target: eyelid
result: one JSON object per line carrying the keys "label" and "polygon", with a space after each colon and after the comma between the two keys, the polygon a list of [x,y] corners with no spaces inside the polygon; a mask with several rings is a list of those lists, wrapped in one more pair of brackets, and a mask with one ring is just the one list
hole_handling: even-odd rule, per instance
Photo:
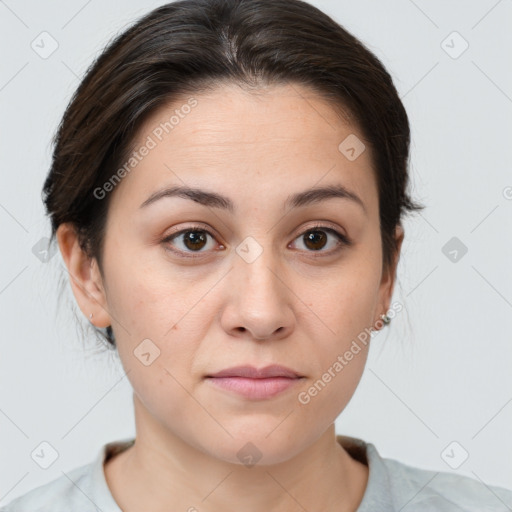
{"label": "eyelid", "polygon": [[179,227],[175,227],[171,228],[171,233],[165,236],[166,240],[167,239],[185,232],[192,231],[204,231],[213,236],[212,229],[206,224],[198,222],[184,228]]}

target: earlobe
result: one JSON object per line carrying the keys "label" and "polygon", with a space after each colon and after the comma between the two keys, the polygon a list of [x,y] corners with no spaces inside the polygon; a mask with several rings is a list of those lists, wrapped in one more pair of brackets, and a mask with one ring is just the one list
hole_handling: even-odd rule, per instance
{"label": "earlobe", "polygon": [[57,242],[68,273],[72,290],[79,307],[88,320],[94,323],[95,327],[106,327],[112,324],[106,306],[106,298],[104,288],[96,259],[90,258],[80,246],[76,232],[72,224],[68,223],[64,223],[59,226],[56,233]]}

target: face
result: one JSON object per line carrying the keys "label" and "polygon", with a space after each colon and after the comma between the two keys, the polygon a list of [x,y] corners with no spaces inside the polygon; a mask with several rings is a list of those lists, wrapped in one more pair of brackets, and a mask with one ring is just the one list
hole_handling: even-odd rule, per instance
{"label": "face", "polygon": [[[395,275],[383,272],[377,190],[369,146],[356,158],[338,148],[348,136],[364,140],[361,132],[341,120],[330,105],[303,86],[280,85],[250,93],[226,84],[214,91],[185,98],[157,111],[142,127],[133,146],[143,156],[113,189],[104,239],[103,280],[93,270],[90,280],[98,282],[98,300],[104,308],[76,294],[85,315],[94,310],[95,323],[113,326],[121,360],[140,405],[138,421],[156,421],[165,434],[214,457],[240,465],[240,449],[250,442],[263,454],[262,464],[282,462],[304,450],[323,434],[349,402],[359,382],[367,358],[368,344],[358,341],[388,308]],[[258,381],[241,377],[211,378],[215,373],[241,365],[259,369],[278,364],[292,370],[298,378],[276,377]],[[331,186],[331,194],[310,191]],[[169,193],[173,187],[183,187],[182,193]]]}

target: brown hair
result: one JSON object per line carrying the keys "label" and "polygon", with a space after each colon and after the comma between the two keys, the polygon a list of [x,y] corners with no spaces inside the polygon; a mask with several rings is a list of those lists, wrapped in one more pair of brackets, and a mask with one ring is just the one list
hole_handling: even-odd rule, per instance
{"label": "brown hair", "polygon": [[[67,107],[55,137],[52,165],[43,187],[43,198],[52,226],[52,241],[60,223],[71,222],[76,229],[81,247],[90,256],[96,258],[101,272],[102,247],[110,194],[101,201],[95,197],[94,190],[103,185],[123,163],[131,151],[135,136],[145,119],[163,105],[184,94],[197,94],[226,81],[252,89],[264,84],[295,83],[308,86],[331,103],[336,110],[347,113],[360,130],[372,151],[379,194],[379,207],[384,269],[389,268],[396,250],[394,231],[406,211],[422,210],[423,206],[412,201],[407,192],[410,133],[408,117],[390,76],[378,58],[357,39],[316,7],[300,0],[180,0],[155,9],[113,40],[90,67]],[[112,329],[107,329],[107,341],[115,347]]]}

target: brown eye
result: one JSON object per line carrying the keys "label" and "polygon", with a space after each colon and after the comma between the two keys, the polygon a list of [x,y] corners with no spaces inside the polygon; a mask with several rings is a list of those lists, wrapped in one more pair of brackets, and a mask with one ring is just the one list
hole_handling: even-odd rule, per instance
{"label": "brown eye", "polygon": [[325,232],[317,230],[319,231],[310,231],[306,234],[303,235],[303,239],[306,246],[307,247],[313,250],[320,250],[326,245],[328,236],[327,238]]}
{"label": "brown eye", "polygon": [[[321,253],[318,255],[328,255],[338,251],[344,246],[351,246],[351,241],[344,235],[331,228],[319,225],[321,226],[315,226],[302,233],[296,240],[300,241],[304,247],[299,247],[299,249],[312,253],[316,252]],[[323,250],[326,246],[327,250]]]}
{"label": "brown eye", "polygon": [[168,250],[185,256],[192,256],[191,252],[200,255],[207,252],[215,246],[215,244],[212,240],[209,247],[209,238],[215,240],[212,234],[203,228],[194,226],[177,232],[172,235],[165,238],[162,242],[166,245]]}
{"label": "brown eye", "polygon": [[184,245],[190,250],[198,250],[202,249],[205,245],[207,240],[207,236],[204,231],[184,231],[183,241]]}

